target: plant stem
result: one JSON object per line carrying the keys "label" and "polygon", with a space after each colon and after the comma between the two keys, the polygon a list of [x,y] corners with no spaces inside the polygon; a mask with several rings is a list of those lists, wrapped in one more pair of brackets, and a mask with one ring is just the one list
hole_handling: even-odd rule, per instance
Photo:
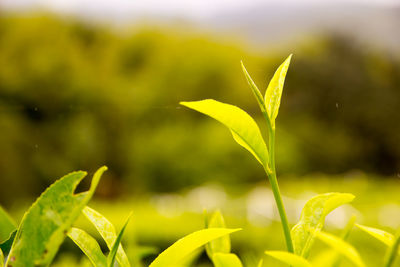
{"label": "plant stem", "polygon": [[266,112],[263,112],[264,118],[266,119],[269,131],[269,165],[270,169],[265,168],[273,193],[278,210],[280,217],[286,242],[288,252],[294,253],[294,250],[290,230],[288,221],[280,191],[276,175],[275,160],[275,129],[272,127],[271,122]]}

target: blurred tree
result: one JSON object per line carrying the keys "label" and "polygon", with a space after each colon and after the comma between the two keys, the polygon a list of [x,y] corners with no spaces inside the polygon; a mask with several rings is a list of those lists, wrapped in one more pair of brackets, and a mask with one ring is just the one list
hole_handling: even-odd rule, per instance
{"label": "blurred tree", "polygon": [[[177,30],[161,30],[146,28],[126,34],[97,26],[43,15],[7,16],[0,16],[0,142],[2,155],[0,159],[1,180],[0,201],[5,202],[16,193],[37,194],[54,179],[70,171],[78,169],[94,170],[104,163],[111,168],[99,191],[108,196],[125,192],[168,191],[209,181],[219,181],[225,183],[244,183],[261,180],[262,173],[254,161],[232,143],[229,133],[216,123],[178,106],[178,101],[211,98],[238,105],[251,113],[260,115],[242,74],[239,62],[243,59],[259,85],[265,88],[272,72],[288,51],[270,53],[266,56],[252,54],[234,45],[219,42],[208,36],[182,34]],[[313,171],[339,173],[354,168],[391,175],[400,169],[399,116],[397,110],[400,99],[400,63],[389,56],[357,47],[351,40],[338,37],[328,37],[296,50],[296,55],[288,75],[281,111],[277,148],[279,173],[301,174]]]}

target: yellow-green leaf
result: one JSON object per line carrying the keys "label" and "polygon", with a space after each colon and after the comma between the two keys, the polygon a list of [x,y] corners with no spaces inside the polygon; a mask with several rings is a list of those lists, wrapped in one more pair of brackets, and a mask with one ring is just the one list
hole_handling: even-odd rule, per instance
{"label": "yellow-green leaf", "polygon": [[237,143],[245,148],[265,167],[267,167],[268,157],[268,151],[266,145],[259,129],[256,123],[251,116],[241,109],[235,106],[219,102],[211,99],[206,100],[190,102],[181,102],[180,104],[209,116],[217,120],[228,127]]}
{"label": "yellow-green leaf", "polygon": [[263,259],[261,259],[258,264],[257,267],[263,267],[263,262],[264,264]]}
{"label": "yellow-green leaf", "polygon": [[150,267],[174,267],[178,265],[184,258],[197,249],[204,245],[213,240],[240,230],[241,229],[210,228],[197,231],[182,238],[176,242],[171,246],[161,253],[150,265]]}
{"label": "yellow-green leaf", "polygon": [[[107,245],[107,247],[111,250],[114,243],[117,238],[117,236],[115,228],[111,222],[101,214],[90,207],[86,206],[83,210],[83,213],[86,217],[95,227],[105,241]],[[125,266],[129,267],[130,265],[128,258],[121,244],[117,251],[116,259],[121,266]]]}
{"label": "yellow-green leaf", "polygon": [[307,258],[312,244],[315,238],[315,233],[321,230],[324,224],[325,218],[331,211],[342,205],[350,202],[354,199],[353,195],[345,193],[327,193],[318,195],[310,199],[305,205],[302,211],[300,221],[292,228],[291,232],[295,253],[304,257]]}
{"label": "yellow-green leaf", "polygon": [[275,128],[275,120],[278,114],[279,109],[280,105],[283,88],[286,75],[290,62],[292,55],[290,55],[279,67],[276,71],[268,86],[265,96],[265,105],[273,128]]}
{"label": "yellow-green leaf", "polygon": [[283,251],[265,251],[265,255],[266,254],[276,259],[293,267],[312,267],[312,266],[307,260],[300,256],[289,252]]}
{"label": "yellow-green leaf", "polygon": [[354,264],[359,267],[364,267],[365,265],[356,249],[351,245],[338,237],[337,237],[333,235],[320,231],[316,233],[317,238],[319,239],[347,258],[348,259]]}
{"label": "yellow-green leaf", "polygon": [[[226,235],[222,237],[214,240],[206,244],[206,250],[209,257],[211,259],[213,258],[213,254],[218,252],[223,253],[230,253],[231,248],[231,244],[229,235]],[[217,212],[214,212],[210,219],[208,223],[208,228],[226,228],[225,224],[224,219],[220,211],[215,211]]]}
{"label": "yellow-green leaf", "polygon": [[107,267],[107,259],[103,253],[102,252],[99,245],[95,239],[90,235],[84,231],[78,228],[71,228],[70,232],[69,230],[68,236],[87,256],[92,264],[96,267]]}
{"label": "yellow-green leaf", "polygon": [[36,201],[25,214],[22,220],[11,249],[6,266],[13,267],[30,267],[47,266],[50,264],[72,225],[91,198],[100,180],[102,173],[108,168],[102,167],[94,174],[89,191],[77,194],[73,193],[81,180],[85,177],[86,173],[81,171],[72,173],[65,176],[50,186]]}
{"label": "yellow-green leaf", "polygon": [[213,263],[215,267],[243,267],[243,266],[240,260],[235,254],[229,253],[214,253],[212,259]]}
{"label": "yellow-green leaf", "polygon": [[356,224],[357,227],[370,235],[383,243],[388,246],[391,246],[394,242],[394,235],[387,232],[383,230],[375,228],[362,225],[358,224]]}

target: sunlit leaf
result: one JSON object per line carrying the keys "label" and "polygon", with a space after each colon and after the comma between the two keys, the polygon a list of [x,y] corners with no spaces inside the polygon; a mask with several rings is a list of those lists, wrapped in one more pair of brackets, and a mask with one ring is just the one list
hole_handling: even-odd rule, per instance
{"label": "sunlit leaf", "polygon": [[353,195],[345,193],[328,193],[324,194],[318,195],[308,200],[302,211],[300,221],[292,228],[291,232],[295,253],[304,257],[307,258],[309,253],[310,248],[315,238],[315,233],[321,230],[324,224],[325,218],[331,211],[342,205],[350,202],[354,199]]}
{"label": "sunlit leaf", "polygon": [[391,246],[394,242],[394,235],[383,230],[375,228],[362,225],[358,224],[356,224],[357,227],[383,243],[388,246]]}
{"label": "sunlit leaf", "polygon": [[171,246],[161,253],[150,265],[150,267],[172,267],[176,266],[188,255],[197,249],[211,241],[226,235],[241,230],[239,229],[210,228],[197,231],[182,238],[176,242]]}
{"label": "sunlit leaf", "polygon": [[[213,254],[218,252],[225,253],[230,253],[231,248],[231,244],[229,235],[226,235],[222,237],[214,240],[206,244],[206,250],[209,257],[211,259],[213,258]],[[210,219],[208,223],[208,228],[226,228],[225,224],[224,219],[220,211],[215,211],[217,212],[214,212]]]}
{"label": "sunlit leaf", "polygon": [[[127,225],[132,215],[132,213],[131,213],[125,223],[118,235],[113,245],[107,258],[107,266],[109,267],[113,267],[114,265],[114,264],[119,246],[121,246],[122,237],[126,228]],[[122,267],[126,267],[128,266],[122,265]]]}
{"label": "sunlit leaf", "polygon": [[8,239],[9,239],[11,233],[17,229],[16,223],[14,221],[8,213],[0,206],[0,243],[2,243]]}
{"label": "sunlit leaf", "polygon": [[280,105],[283,88],[286,75],[290,62],[292,55],[291,55],[279,66],[270,82],[266,91],[265,98],[265,105],[273,128],[275,128],[275,120],[278,114],[279,109]]}
{"label": "sunlit leaf", "polygon": [[108,168],[102,167],[94,174],[89,191],[77,194],[73,193],[81,180],[85,177],[86,173],[81,171],[72,173],[65,176],[50,186],[37,200],[24,215],[12,246],[6,266],[13,267],[48,266],[50,264],[72,225],[93,195],[103,173]]}
{"label": "sunlit leaf", "polygon": [[267,167],[268,157],[268,151],[266,145],[259,129],[256,123],[251,116],[241,109],[235,106],[219,102],[211,99],[192,102],[181,102],[180,104],[209,116],[217,120],[229,128],[236,142],[247,150],[265,167]]}
{"label": "sunlit leaf", "polygon": [[261,259],[258,264],[257,267],[263,267],[263,262],[264,264],[263,259]]}
{"label": "sunlit leaf", "polygon": [[80,248],[87,256],[91,262],[95,267],[107,267],[107,259],[103,253],[102,252],[99,245],[95,239],[83,230],[76,228],[71,228],[71,229],[68,234],[68,235]]}
{"label": "sunlit leaf", "polygon": [[265,255],[266,254],[276,259],[293,267],[312,267],[312,266],[307,260],[300,256],[289,252],[283,251],[265,251]]}
{"label": "sunlit leaf", "polygon": [[235,254],[229,253],[214,253],[212,259],[213,263],[215,267],[243,267],[243,266],[240,260]]}
{"label": "sunlit leaf", "polygon": [[320,232],[316,232],[316,234],[317,238],[327,244],[335,250],[344,256],[357,266],[362,267],[366,266],[365,265],[356,249],[351,245],[338,237],[334,236],[334,235],[319,231]]}
{"label": "sunlit leaf", "polygon": [[[107,245],[107,247],[111,250],[114,243],[117,237],[115,228],[111,222],[100,213],[91,208],[86,206],[83,210],[83,213],[88,219],[95,227],[105,241]],[[121,266],[130,266],[128,258],[121,244],[119,246],[117,253],[116,258],[118,262]]]}

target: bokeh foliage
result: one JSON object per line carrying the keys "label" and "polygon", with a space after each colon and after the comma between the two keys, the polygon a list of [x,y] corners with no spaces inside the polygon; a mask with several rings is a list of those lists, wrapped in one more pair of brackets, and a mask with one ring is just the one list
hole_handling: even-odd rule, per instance
{"label": "bokeh foliage", "polygon": [[138,193],[147,191],[169,191],[209,181],[240,183],[259,181],[262,174],[255,161],[248,158],[245,152],[233,145],[227,133],[214,122],[205,119],[200,115],[182,111],[178,106],[178,101],[211,98],[238,105],[257,117],[258,111],[241,71],[239,60],[243,59],[257,84],[265,86],[283,57],[291,52],[295,54],[285,87],[280,116],[277,145],[278,173],[299,175],[315,171],[340,173],[354,168],[390,176],[400,170],[399,114],[397,108],[400,103],[400,61],[391,55],[362,47],[351,40],[338,36],[322,37],[304,44],[290,44],[283,48],[252,52],[246,48],[205,35],[184,33],[178,30],[149,27],[127,30],[117,30],[86,23],[44,15],[11,16],[3,14],[0,19],[0,144],[2,155],[0,159],[1,180],[0,197],[1,202],[9,202],[14,195],[38,194],[55,177],[76,169],[94,169],[103,164],[109,165],[110,171],[98,191],[107,197],[122,193]]}

